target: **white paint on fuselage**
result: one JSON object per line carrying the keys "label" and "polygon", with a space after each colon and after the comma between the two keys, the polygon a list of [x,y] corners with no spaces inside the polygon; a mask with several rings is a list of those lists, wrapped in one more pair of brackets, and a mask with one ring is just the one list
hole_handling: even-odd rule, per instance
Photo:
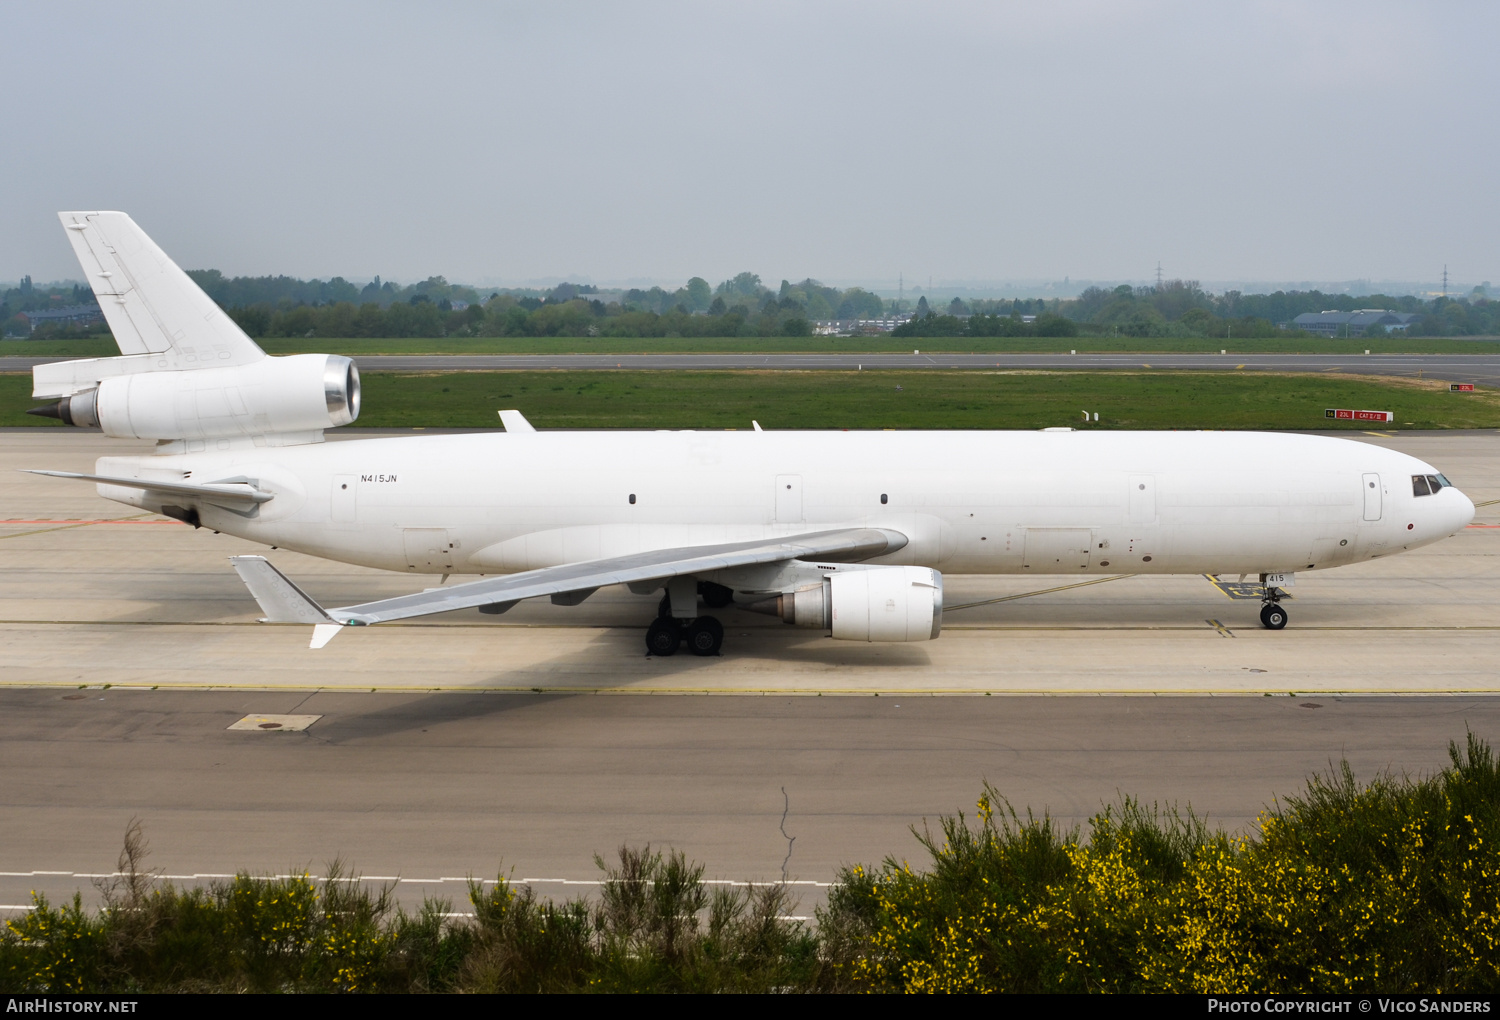
{"label": "white paint on fuselage", "polygon": [[[387,438],[138,458],[102,458],[99,474],[189,472],[196,483],[247,477],[277,496],[251,516],[202,505],[203,526],[248,539],[348,563],[422,573],[503,573],[626,553],[854,526],[893,527],[911,539],[905,550],[872,562],[917,564],[955,573],[1226,573],[1320,569],[1425,545],[1452,534],[1473,520],[1473,504],[1457,488],[1415,498],[1409,476],[1438,472],[1417,458],[1361,442],[1303,435],[1213,432],[505,432],[501,433]],[[1365,474],[1380,476],[1380,519],[1366,521]],[[135,491],[100,485],[102,496],[158,510]]]}

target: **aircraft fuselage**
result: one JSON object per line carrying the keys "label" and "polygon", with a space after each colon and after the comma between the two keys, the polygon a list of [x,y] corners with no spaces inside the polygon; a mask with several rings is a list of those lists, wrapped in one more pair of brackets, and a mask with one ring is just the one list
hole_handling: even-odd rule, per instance
{"label": "aircraft fuselage", "polygon": [[[1473,519],[1473,505],[1456,487],[1416,496],[1411,476],[1438,474],[1436,468],[1408,455],[1358,441],[1305,435],[1219,432],[879,432],[620,431],[463,434],[348,440],[279,448],[256,447],[242,441],[178,455],[100,459],[99,474],[187,475],[196,483],[247,478],[276,497],[249,512],[201,505],[202,525],[251,540],[345,562],[413,573],[508,573],[671,546],[740,541],[839,527],[888,527],[908,536],[905,549],[868,562],[928,566],[945,572],[978,574],[1247,573],[1323,569],[1421,546],[1453,534]],[[162,502],[135,489],[101,484],[102,496],[157,510]]]}

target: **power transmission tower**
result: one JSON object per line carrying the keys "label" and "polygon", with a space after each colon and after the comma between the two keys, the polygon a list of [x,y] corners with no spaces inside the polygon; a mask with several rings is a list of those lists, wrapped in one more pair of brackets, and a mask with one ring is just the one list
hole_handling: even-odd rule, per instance
{"label": "power transmission tower", "polygon": [[1161,289],[1163,280],[1162,267],[1159,260],[1156,269],[1156,285],[1157,291]]}
{"label": "power transmission tower", "polygon": [[1448,287],[1448,270],[1446,264],[1444,266],[1442,278],[1442,296],[1446,299]]}

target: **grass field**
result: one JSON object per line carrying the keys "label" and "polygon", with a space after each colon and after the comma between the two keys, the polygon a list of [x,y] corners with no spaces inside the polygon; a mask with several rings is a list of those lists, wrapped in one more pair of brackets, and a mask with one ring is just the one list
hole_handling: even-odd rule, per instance
{"label": "grass field", "polygon": [[[1369,349],[1373,353],[1493,353],[1498,347],[1496,338],[1405,338],[1336,340],[1317,338],[1279,338],[1239,340],[1106,337],[1049,338],[952,338],[892,339],[888,337],[647,338],[637,339],[548,337],[540,338],[349,339],[329,338],[264,339],[256,341],[271,354],[329,353],[353,356],[443,354],[812,353],[898,353],[915,349],[939,353],[1057,353],[1074,349],[1087,353],[1216,353],[1223,349],[1235,354],[1274,353],[1347,354]],[[102,357],[118,354],[111,338],[100,338],[68,341],[6,341],[0,344],[0,356]]]}
{"label": "grass field", "polygon": [[[1394,411],[1396,428],[1426,429],[1500,427],[1500,393],[1449,394],[1444,383],[1330,375],[1249,373],[886,370],[859,372],[727,371],[723,372],[537,371],[412,374],[364,372],[363,409],[358,426],[498,428],[497,410],[516,407],[540,428],[750,428],[753,418],[766,428],[1026,429],[1070,425],[1081,428],[1084,409],[1100,417],[1086,427],[1108,429],[1319,429],[1371,427],[1324,419],[1325,407]],[[0,374],[0,425],[57,426],[56,421],[23,414],[32,403],[28,374]]]}

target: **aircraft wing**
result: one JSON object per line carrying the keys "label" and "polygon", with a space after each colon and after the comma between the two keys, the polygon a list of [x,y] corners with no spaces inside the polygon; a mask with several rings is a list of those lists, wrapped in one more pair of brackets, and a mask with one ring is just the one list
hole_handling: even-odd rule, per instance
{"label": "aircraft wing", "polygon": [[[797,559],[818,558],[848,561],[866,559],[898,550],[908,543],[900,532],[875,528],[850,528],[756,541],[664,549],[533,570],[352,606],[323,610],[261,556],[238,556],[230,558],[271,621],[367,625],[489,605],[506,605],[537,596],[588,593],[607,585],[657,580],[736,567]],[[295,617],[289,617],[285,598],[263,599],[261,594],[273,591],[284,593],[299,606]]]}
{"label": "aircraft wing", "polygon": [[251,506],[273,500],[273,494],[259,489],[248,482],[230,481],[203,484],[138,477],[101,475],[37,469],[21,469],[25,472],[54,477],[92,481],[98,483],[128,487],[179,496],[196,497],[221,505],[234,506]]}

